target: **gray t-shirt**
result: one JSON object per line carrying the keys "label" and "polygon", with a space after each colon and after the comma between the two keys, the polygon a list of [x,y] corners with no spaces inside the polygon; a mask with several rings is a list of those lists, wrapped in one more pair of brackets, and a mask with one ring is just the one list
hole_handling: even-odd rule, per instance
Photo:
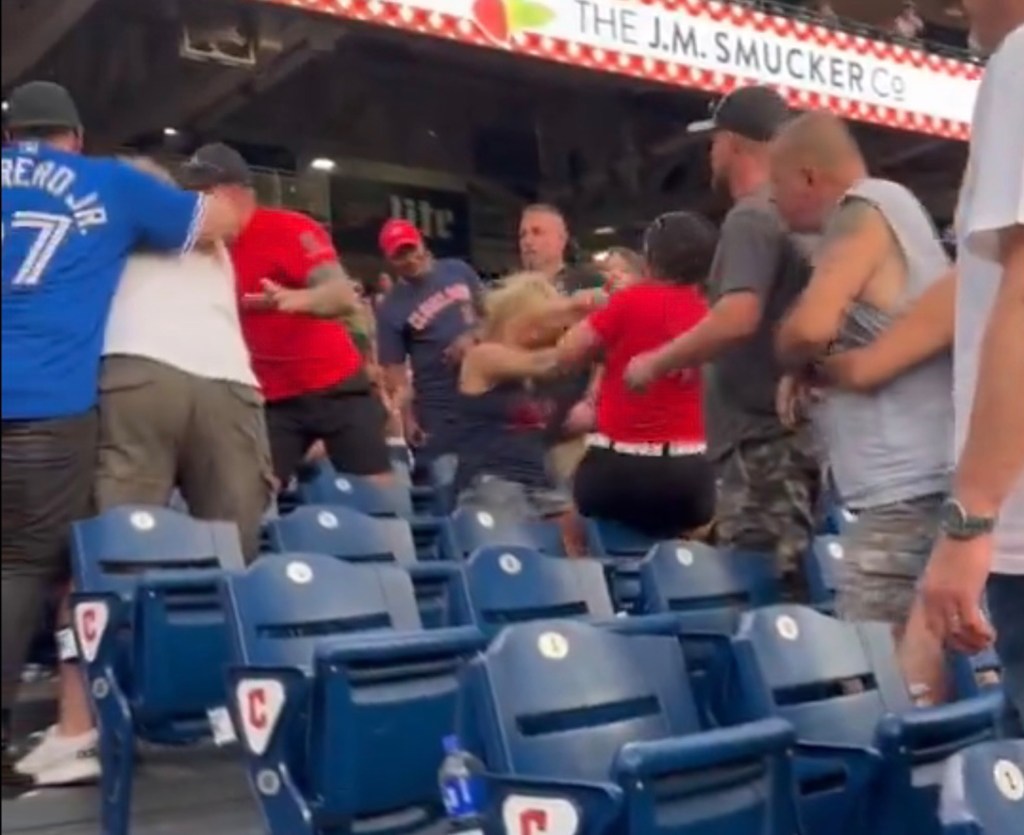
{"label": "gray t-shirt", "polygon": [[774,338],[777,326],[805,287],[811,274],[805,246],[788,233],[766,190],[739,200],[725,217],[708,285],[710,301],[713,305],[731,292],[752,292],[759,298],[762,311],[761,321],[755,335],[729,349],[705,368],[705,407],[709,454],[714,459],[724,457],[743,442],[769,440],[787,433],[776,414],[775,393],[783,371],[775,358]]}

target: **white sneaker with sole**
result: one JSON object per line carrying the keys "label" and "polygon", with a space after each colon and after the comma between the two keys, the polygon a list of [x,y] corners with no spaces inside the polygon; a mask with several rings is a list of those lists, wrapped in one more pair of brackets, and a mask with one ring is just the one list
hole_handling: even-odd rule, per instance
{"label": "white sneaker with sole", "polygon": [[60,736],[54,726],[44,732],[38,745],[21,759],[15,766],[16,772],[33,778],[37,786],[59,786],[93,782],[99,778],[100,766],[98,755],[98,734],[96,730],[72,737]]}

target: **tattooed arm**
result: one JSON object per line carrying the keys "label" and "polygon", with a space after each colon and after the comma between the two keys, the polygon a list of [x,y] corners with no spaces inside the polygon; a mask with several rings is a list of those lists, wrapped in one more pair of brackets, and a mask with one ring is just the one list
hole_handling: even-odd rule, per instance
{"label": "tattooed arm", "polygon": [[859,198],[852,198],[844,202],[837,210],[826,228],[823,240],[814,259],[814,271],[807,287],[780,327],[776,339],[778,357],[789,367],[799,368],[823,354],[838,334],[848,305],[860,296],[870,279],[888,258],[902,255],[886,220],[872,204]]}

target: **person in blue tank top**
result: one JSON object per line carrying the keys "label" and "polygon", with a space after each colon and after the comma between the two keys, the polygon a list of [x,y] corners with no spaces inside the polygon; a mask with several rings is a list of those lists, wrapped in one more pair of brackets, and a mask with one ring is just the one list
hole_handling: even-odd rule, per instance
{"label": "person in blue tank top", "polygon": [[6,144],[2,153],[2,591],[2,704],[4,724],[4,774],[7,778],[6,726],[28,647],[51,585],[64,579],[66,540],[71,522],[88,514],[97,436],[97,384],[105,322],[127,256],[138,247],[170,251],[185,251],[199,240],[226,237],[238,229],[234,213],[227,205],[180,190],[117,160],[83,157],[83,129],[74,101],[65,89],[49,82],[30,82],[13,91],[9,100]]}

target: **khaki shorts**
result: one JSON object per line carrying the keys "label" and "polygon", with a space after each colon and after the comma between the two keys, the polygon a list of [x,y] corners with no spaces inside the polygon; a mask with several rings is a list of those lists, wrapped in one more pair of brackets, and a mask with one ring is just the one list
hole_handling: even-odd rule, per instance
{"label": "khaki shorts", "polygon": [[550,448],[547,454],[546,466],[551,476],[561,487],[571,485],[576,471],[586,452],[586,437],[579,437],[558,443]]}
{"label": "khaki shorts", "polygon": [[95,496],[99,511],[125,504],[165,505],[177,485],[193,517],[234,522],[238,525],[246,558],[253,560],[258,553],[261,522],[272,493],[270,457],[260,391],[245,384],[199,377],[145,358],[117,355],[104,359],[100,382],[100,439]]}

